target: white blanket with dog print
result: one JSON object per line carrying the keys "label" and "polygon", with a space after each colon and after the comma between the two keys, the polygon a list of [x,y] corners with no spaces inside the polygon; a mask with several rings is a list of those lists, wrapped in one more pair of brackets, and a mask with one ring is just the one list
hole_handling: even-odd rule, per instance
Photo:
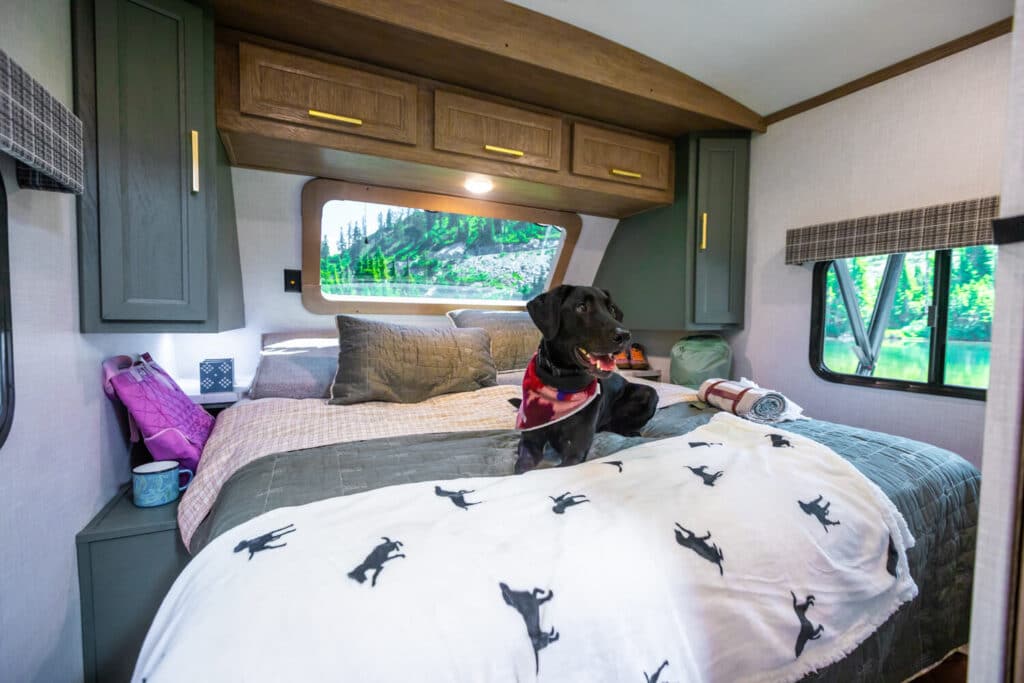
{"label": "white blanket with dog print", "polygon": [[510,681],[794,681],[845,656],[917,592],[904,554],[914,541],[901,515],[879,489],[836,453],[809,439],[722,413],[688,435],[649,443],[573,467],[537,470],[524,475],[406,484],[269,512],[214,539],[184,570],[160,607],[138,660],[134,681]]}

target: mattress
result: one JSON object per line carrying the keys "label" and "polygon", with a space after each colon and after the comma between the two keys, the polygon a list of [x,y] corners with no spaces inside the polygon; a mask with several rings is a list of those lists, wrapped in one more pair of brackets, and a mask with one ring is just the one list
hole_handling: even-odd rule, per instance
{"label": "mattress", "polygon": [[[921,592],[843,660],[811,675],[810,680],[837,681],[900,681],[941,659],[951,650],[968,642],[970,599],[980,477],[977,469],[951,452],[916,441],[822,421],[787,422],[782,428],[812,439],[836,451],[884,492],[905,518],[918,544],[907,553],[910,570]],[[502,428],[392,435],[268,453],[248,460],[225,478],[191,539],[190,551],[199,552],[210,540],[267,511],[402,483],[511,474],[518,437],[514,431]],[[708,422],[715,410],[698,410],[676,397],[656,414],[638,438],[606,433],[598,434],[590,457],[601,457],[641,443],[685,434]]]}

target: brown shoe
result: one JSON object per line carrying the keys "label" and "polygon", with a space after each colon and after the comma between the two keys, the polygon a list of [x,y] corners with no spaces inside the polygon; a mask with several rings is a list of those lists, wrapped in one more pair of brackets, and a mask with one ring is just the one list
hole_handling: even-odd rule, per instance
{"label": "brown shoe", "polygon": [[618,369],[631,369],[632,367],[629,356],[626,350],[624,350],[614,355],[615,364]]}
{"label": "brown shoe", "polygon": [[640,370],[645,370],[650,368],[649,363],[644,349],[642,345],[638,343],[632,343],[629,349],[629,360],[631,369]]}

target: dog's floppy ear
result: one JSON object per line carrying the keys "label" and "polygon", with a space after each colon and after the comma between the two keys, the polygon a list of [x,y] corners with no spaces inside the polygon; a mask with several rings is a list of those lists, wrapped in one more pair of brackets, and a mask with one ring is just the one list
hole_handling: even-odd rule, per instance
{"label": "dog's floppy ear", "polygon": [[535,297],[527,303],[527,310],[531,318],[542,334],[545,340],[551,340],[556,336],[560,327],[560,311],[565,298],[571,287],[566,285],[561,285],[547,292],[541,294]]}
{"label": "dog's floppy ear", "polygon": [[613,317],[617,322],[622,322],[624,315],[620,308],[614,303],[608,290],[604,289],[599,289],[606,297],[607,308]]}

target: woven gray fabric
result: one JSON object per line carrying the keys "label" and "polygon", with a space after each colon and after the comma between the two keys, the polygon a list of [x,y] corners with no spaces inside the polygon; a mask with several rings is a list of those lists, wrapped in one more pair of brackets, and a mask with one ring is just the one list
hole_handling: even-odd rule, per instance
{"label": "woven gray fabric", "polygon": [[992,243],[992,219],[999,215],[999,197],[994,196],[822,224],[788,230],[786,236],[785,263],[790,264],[825,261],[851,257],[948,249]]}
{"label": "woven gray fabric", "polygon": [[490,340],[486,331],[478,328],[426,328],[398,325],[339,315],[337,321],[339,336],[339,354],[338,369],[331,388],[330,404],[345,405],[370,401],[413,403],[438,395],[475,390],[496,385],[496,373],[490,350]]}
{"label": "woven gray fabric", "polygon": [[291,398],[295,399],[316,398],[329,398],[330,388],[338,367],[337,333],[333,331],[320,332],[292,333],[272,333],[263,335],[260,360],[249,391],[250,398]]}
{"label": "woven gray fabric", "polygon": [[447,316],[457,328],[481,328],[488,332],[491,342],[491,352],[497,372],[502,372],[525,369],[530,359],[536,351],[541,340],[541,334],[526,311],[498,311],[463,309],[448,311]]}
{"label": "woven gray fabric", "polygon": [[25,188],[68,192],[79,194],[83,191],[83,179],[84,173],[83,128],[81,120],[49,93],[46,88],[15,63],[4,51],[0,49],[0,151],[6,152],[20,162],[17,173],[19,184]]}

